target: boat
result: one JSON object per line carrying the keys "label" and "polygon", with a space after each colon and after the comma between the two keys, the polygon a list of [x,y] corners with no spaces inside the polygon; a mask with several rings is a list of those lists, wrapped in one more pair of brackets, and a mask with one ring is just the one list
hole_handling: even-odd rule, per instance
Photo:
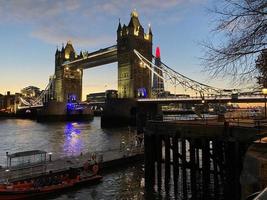
{"label": "boat", "polygon": [[89,184],[93,184],[101,181],[102,178],[103,177],[97,174],[98,170],[98,166],[96,163],[92,168],[93,173],[87,171],[75,169],[73,168],[63,173],[59,174],[50,173],[46,175],[35,178],[22,181],[17,181],[10,183],[6,183],[0,184],[0,200],[17,200],[36,199],[36,197],[41,197],[50,194],[62,191],[80,185]]}
{"label": "boat", "polygon": [[[49,173],[41,174],[38,176],[30,178],[10,181],[10,179],[3,183],[0,183],[0,200],[20,200],[37,199],[37,197],[42,197],[51,194],[55,193],[75,187],[80,185],[89,184],[94,184],[102,180],[102,176],[98,174],[99,170],[99,166],[94,157],[94,159],[89,162],[89,160],[84,163],[83,167],[77,168],[70,168],[67,170],[55,172],[50,171]],[[9,170],[18,170],[31,168],[37,164],[46,164],[46,152],[38,150],[32,150],[34,151],[17,152],[19,153],[9,154],[7,153],[8,164]],[[11,165],[19,158],[20,162],[19,165],[15,166]],[[34,160],[23,159],[30,155],[33,156]],[[39,163],[35,162],[37,157]],[[48,158],[51,160],[51,157]],[[27,162],[23,161],[27,160]]]}

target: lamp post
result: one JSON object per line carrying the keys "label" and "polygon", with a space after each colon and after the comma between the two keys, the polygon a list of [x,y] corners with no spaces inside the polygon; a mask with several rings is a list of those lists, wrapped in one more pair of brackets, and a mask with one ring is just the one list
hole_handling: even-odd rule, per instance
{"label": "lamp post", "polygon": [[52,160],[52,154],[54,153],[50,152],[48,153],[49,157],[49,162],[53,161]]}
{"label": "lamp post", "polygon": [[9,183],[9,180],[10,170],[8,169],[5,170],[6,174],[6,183]]}
{"label": "lamp post", "polygon": [[262,91],[262,92],[264,95],[264,100],[265,108],[264,117],[266,120],[266,112],[267,114],[266,109],[266,98],[267,92],[267,88],[263,88]]}

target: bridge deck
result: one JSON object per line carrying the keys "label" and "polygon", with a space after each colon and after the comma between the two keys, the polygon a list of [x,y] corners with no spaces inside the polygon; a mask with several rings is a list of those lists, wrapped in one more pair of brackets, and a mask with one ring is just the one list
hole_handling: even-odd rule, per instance
{"label": "bridge deck", "polygon": [[192,97],[168,98],[148,98],[138,99],[136,100],[140,103],[203,103],[203,99],[205,104],[206,102],[210,103],[226,103],[230,102],[235,103],[251,103],[264,102],[266,101],[266,97],[263,95],[248,95],[238,96],[238,98],[232,98],[232,96],[230,95],[217,95],[212,96],[207,96],[203,98],[201,97]]}
{"label": "bridge deck", "polygon": [[70,68],[76,68],[85,69],[94,67],[111,63],[116,62],[117,62],[117,46],[116,45],[90,53],[86,56],[83,58],[79,59],[69,62],[63,63],[62,67],[63,66],[67,66]]}

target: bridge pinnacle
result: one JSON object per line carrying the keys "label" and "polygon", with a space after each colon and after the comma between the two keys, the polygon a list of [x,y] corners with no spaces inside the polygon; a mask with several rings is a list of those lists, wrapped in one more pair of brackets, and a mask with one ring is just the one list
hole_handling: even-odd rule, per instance
{"label": "bridge pinnacle", "polygon": [[131,17],[135,17],[138,18],[138,14],[135,8],[131,13]]}

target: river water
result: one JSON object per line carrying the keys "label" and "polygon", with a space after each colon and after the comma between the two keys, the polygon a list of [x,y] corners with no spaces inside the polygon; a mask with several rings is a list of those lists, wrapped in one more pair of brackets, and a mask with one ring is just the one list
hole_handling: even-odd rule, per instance
{"label": "river water", "polygon": [[[117,149],[121,148],[121,142],[124,141],[128,142],[131,138],[130,128],[124,128],[102,129],[100,126],[100,118],[96,117],[91,122],[73,123],[68,122],[48,123],[37,123],[36,121],[16,119],[0,120],[0,165],[4,166],[6,165],[5,152],[14,153],[14,152],[30,150],[42,150],[53,153],[53,158],[55,158],[78,155],[82,152],[105,151],[111,149]],[[63,200],[68,199],[86,200],[95,199],[143,199],[143,189],[141,186],[141,181],[144,175],[142,164],[137,164],[133,166],[123,167],[119,169],[113,169],[105,173],[103,180],[100,184],[85,187],[75,190],[71,190],[63,194],[46,198],[45,199]]]}

